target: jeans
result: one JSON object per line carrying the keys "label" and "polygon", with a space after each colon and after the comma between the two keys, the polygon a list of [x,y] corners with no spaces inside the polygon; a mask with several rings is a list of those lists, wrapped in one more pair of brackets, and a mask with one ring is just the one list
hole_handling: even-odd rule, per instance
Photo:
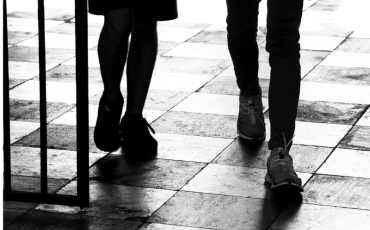
{"label": "jeans", "polygon": [[[269,62],[271,70],[269,93],[269,115],[271,127],[271,136],[267,147],[271,149],[284,146],[283,133],[287,143],[293,138],[295,127],[300,90],[301,70],[300,61],[299,28],[301,21],[303,5],[303,0],[268,0],[266,51],[269,53]],[[256,40],[257,35],[258,17],[258,9],[260,0],[226,0],[228,13],[227,19],[228,43],[229,50],[233,63],[239,89],[244,93],[252,95],[257,94],[259,85],[258,76],[258,60],[259,52]]]}

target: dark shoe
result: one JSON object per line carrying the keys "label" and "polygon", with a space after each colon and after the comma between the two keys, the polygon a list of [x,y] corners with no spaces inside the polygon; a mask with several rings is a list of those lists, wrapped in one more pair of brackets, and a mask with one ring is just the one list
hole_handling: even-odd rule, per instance
{"label": "dark shoe", "polygon": [[239,100],[239,112],[237,126],[237,132],[240,137],[244,139],[251,140],[265,140],[265,125],[263,112],[262,97],[261,98],[262,91],[260,90],[260,94],[249,97],[242,96],[240,93]]}
{"label": "dark shoe", "polygon": [[129,115],[125,114],[122,118],[120,126],[121,137],[123,142],[122,143],[124,150],[130,154],[134,154],[138,156],[146,156],[153,155],[157,153],[158,143],[149,132],[148,128],[155,134],[154,130],[145,119],[140,115]]}
{"label": "dark shoe", "polygon": [[122,96],[116,100],[110,100],[105,99],[103,95],[99,103],[98,115],[97,122],[95,127],[94,136],[94,140],[96,145],[100,150],[110,152],[115,151],[119,148],[121,143],[120,139],[119,130],[119,124],[122,112],[124,101]]}
{"label": "dark shoe", "polygon": [[303,192],[302,181],[297,175],[294,170],[293,164],[293,160],[289,153],[288,149],[287,149],[286,145],[283,147],[277,147],[272,150],[270,156],[268,157],[267,168],[267,173],[265,178],[265,182],[271,185],[271,190],[279,192]]}

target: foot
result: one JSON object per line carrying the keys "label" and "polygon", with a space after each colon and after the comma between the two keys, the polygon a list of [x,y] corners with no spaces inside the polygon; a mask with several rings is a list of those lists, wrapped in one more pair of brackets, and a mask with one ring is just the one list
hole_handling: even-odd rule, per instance
{"label": "foot", "polygon": [[123,140],[123,146],[126,151],[130,154],[134,153],[142,156],[156,154],[157,152],[158,143],[149,132],[148,128],[155,134],[154,130],[142,115],[129,115],[125,114],[121,121],[120,128],[121,136]]}
{"label": "foot", "polygon": [[239,136],[244,139],[251,140],[264,140],[266,133],[263,111],[262,98],[262,93],[260,89],[260,94],[249,97],[244,96],[240,93],[239,100],[240,104],[239,105],[239,113],[237,125],[237,131]]}
{"label": "foot", "polygon": [[119,123],[123,107],[124,101],[122,96],[114,100],[108,99],[103,95],[99,103],[98,115],[97,122],[95,127],[94,136],[94,140],[96,145],[100,150],[109,152],[117,150],[120,146]]}
{"label": "foot", "polygon": [[289,154],[289,152],[286,147],[277,147],[272,150],[270,156],[268,157],[267,168],[267,173],[265,178],[265,182],[271,185],[271,190],[279,192],[279,191],[284,192],[303,192],[303,189],[301,179],[297,175],[294,170],[292,157]]}

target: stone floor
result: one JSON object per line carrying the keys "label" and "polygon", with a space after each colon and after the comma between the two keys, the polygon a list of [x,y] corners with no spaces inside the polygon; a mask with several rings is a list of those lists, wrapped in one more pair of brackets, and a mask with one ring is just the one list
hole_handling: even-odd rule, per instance
{"label": "stone floor", "polygon": [[[84,210],[73,207],[30,203],[4,202],[4,229],[147,229],[154,230],[239,229],[370,229],[370,166],[370,27],[369,0],[305,0],[301,31],[302,81],[296,133],[292,150],[296,169],[305,186],[301,199],[293,200],[275,195],[264,182],[268,152],[267,142],[253,144],[239,139],[236,132],[238,105],[238,91],[226,39],[226,3],[220,0],[178,0],[180,19],[159,23],[159,52],[150,91],[146,102],[144,115],[156,131],[155,137],[159,142],[159,151],[156,159],[144,161],[130,161],[121,150],[111,153],[99,151],[91,140],[90,147],[90,190],[91,208]],[[76,194],[75,89],[74,0],[57,1],[45,0],[46,8],[47,81],[49,149],[49,191],[60,194]],[[37,191],[39,178],[38,48],[36,0],[8,0],[9,57],[10,77],[12,162],[13,188],[18,190]],[[102,23],[102,17],[89,15],[90,125],[92,135],[97,113],[97,106],[102,90],[96,47]],[[263,90],[266,120],[268,120],[267,94],[269,83],[268,55],[265,50],[266,0],[262,0],[260,10],[258,41],[260,48],[260,80]],[[126,81],[122,82],[122,91],[126,93]]]}

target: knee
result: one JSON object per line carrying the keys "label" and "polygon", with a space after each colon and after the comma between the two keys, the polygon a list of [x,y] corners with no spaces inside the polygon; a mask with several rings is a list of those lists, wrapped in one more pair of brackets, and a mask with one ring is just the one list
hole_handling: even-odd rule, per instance
{"label": "knee", "polygon": [[132,35],[136,39],[147,40],[151,41],[152,40],[157,40],[157,22],[155,21],[149,21],[139,20],[135,20]]}
{"label": "knee", "polygon": [[108,33],[110,37],[115,38],[118,40],[127,39],[132,31],[134,23],[134,16],[133,12],[129,9],[122,9],[120,10],[110,11],[106,14],[105,15],[105,19],[103,29],[104,30]]}

